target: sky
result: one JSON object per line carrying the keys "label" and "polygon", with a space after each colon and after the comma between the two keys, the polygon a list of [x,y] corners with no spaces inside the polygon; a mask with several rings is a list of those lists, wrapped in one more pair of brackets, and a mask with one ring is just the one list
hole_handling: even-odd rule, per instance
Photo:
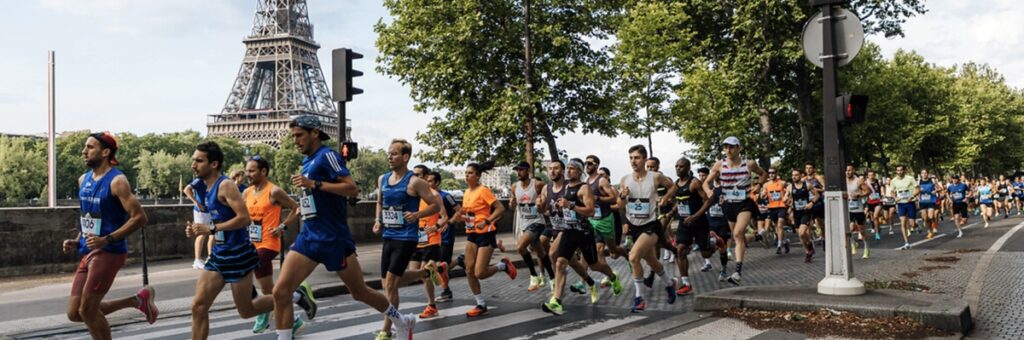
{"label": "sky", "polygon": [[[241,40],[250,33],[256,0],[0,0],[6,14],[0,24],[0,132],[31,135],[46,131],[46,96],[47,50],[56,50],[57,131],[91,129],[140,134],[192,130],[206,134],[207,115],[221,111],[245,51]],[[352,138],[364,146],[384,147],[391,138],[411,139],[431,120],[431,115],[414,112],[407,86],[374,70],[376,35],[371,26],[388,16],[380,0],[308,0],[308,8],[325,76],[330,76],[330,49],[349,47],[366,56],[355,65],[366,74],[354,82],[365,91],[348,104],[347,111],[353,127]],[[1024,2],[1009,0],[927,0],[928,14],[908,19],[904,38],[867,37],[882,47],[883,55],[890,57],[897,49],[914,50],[936,65],[949,66],[970,61],[989,64],[1002,73],[1013,87],[1024,88],[1024,29],[1015,16],[1024,13]],[[646,140],[572,133],[558,139],[559,146],[574,158],[592,154],[598,155],[616,178],[629,171],[625,149],[634,144],[646,144]],[[669,131],[654,134],[654,154],[665,160],[674,159],[691,147]]]}

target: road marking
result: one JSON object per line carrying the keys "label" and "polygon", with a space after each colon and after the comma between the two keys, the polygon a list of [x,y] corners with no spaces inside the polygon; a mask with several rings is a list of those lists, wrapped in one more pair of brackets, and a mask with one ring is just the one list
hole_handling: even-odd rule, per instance
{"label": "road marking", "polygon": [[528,322],[550,316],[550,314],[544,312],[539,309],[529,309],[509,314],[490,317],[471,322],[468,327],[463,324],[459,324],[442,328],[414,334],[414,338],[427,339],[448,339],[466,336],[517,324]]}
{"label": "road marking", "polygon": [[[641,320],[647,318],[643,316],[628,316],[620,319],[607,319],[603,321],[591,319],[589,320],[582,320],[570,323],[557,327],[535,332],[532,335],[517,337],[510,340],[546,339],[574,339],[583,337],[605,331],[609,329]],[[548,335],[546,334],[554,332],[554,334]],[[535,336],[543,336],[538,338]]]}
{"label": "road marking", "polygon": [[[381,329],[383,324],[383,318],[372,322],[341,328],[301,335],[301,339],[337,339],[351,337],[376,331]],[[439,317],[424,319],[417,319],[417,324],[429,323],[449,317],[464,315],[469,310],[476,305],[464,305],[456,307],[448,308],[439,310]],[[413,333],[416,338],[424,338],[425,336],[419,333]],[[497,309],[497,307],[490,307],[490,310]],[[459,324],[451,327],[461,326],[463,324]],[[425,305],[420,302],[419,306]],[[395,336],[395,338],[400,338],[400,336]]]}
{"label": "road marking", "polygon": [[968,302],[972,315],[980,315],[979,310],[980,306],[978,304],[980,297],[982,287],[983,288],[986,275],[996,252],[1018,231],[1024,226],[1024,222],[1021,222],[1007,232],[1001,237],[983,254],[970,278],[969,282],[965,290],[963,298]]}
{"label": "road marking", "polygon": [[[381,315],[381,312],[371,308],[367,308],[359,310],[330,315],[325,317],[318,317],[306,325],[345,321],[368,316]],[[236,339],[256,335],[249,329],[246,329],[233,332],[216,334],[211,334],[211,338],[226,339]],[[402,304],[402,309],[409,308],[418,308],[426,305],[426,303],[418,302],[420,303],[408,303]],[[358,326],[369,325],[374,325],[378,330],[382,325],[383,319],[382,317],[371,322]],[[315,337],[301,336],[302,339],[317,338]],[[273,333],[273,330],[268,330],[267,333]],[[355,334],[348,334],[350,336]]]}
{"label": "road marking", "polygon": [[[910,243],[911,247],[915,247],[921,244],[923,244],[936,239],[947,236],[952,236],[952,234],[940,233],[936,235],[931,239],[922,240],[914,243]],[[975,222],[963,227],[960,229],[965,230],[971,228],[979,224],[981,222]],[[900,247],[894,248],[894,250],[901,250],[902,246]]]}

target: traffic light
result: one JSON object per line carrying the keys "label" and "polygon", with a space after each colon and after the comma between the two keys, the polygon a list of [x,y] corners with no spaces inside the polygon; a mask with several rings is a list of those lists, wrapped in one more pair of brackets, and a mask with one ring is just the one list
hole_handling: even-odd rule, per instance
{"label": "traffic light", "polygon": [[849,94],[845,95],[837,96],[835,100],[837,120],[838,124],[842,126],[848,126],[856,123],[860,123],[864,121],[868,102],[868,96],[864,95],[854,95]]}
{"label": "traffic light", "polygon": [[341,48],[332,50],[332,82],[333,88],[332,99],[336,102],[346,102],[351,101],[354,95],[363,93],[362,89],[353,87],[353,77],[358,77],[364,74],[360,71],[352,69],[352,61],[356,59],[360,59],[364,56],[346,48]]}
{"label": "traffic light", "polygon": [[343,142],[341,146],[341,153],[344,159],[347,161],[358,158],[358,144],[355,142]]}

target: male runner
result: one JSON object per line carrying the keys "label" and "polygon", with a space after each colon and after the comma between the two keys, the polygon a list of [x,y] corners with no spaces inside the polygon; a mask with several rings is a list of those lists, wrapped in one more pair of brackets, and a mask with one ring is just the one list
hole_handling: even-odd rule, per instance
{"label": "male runner", "polygon": [[884,185],[882,191],[882,204],[886,222],[889,224],[890,229],[888,234],[893,235],[896,228],[896,222],[897,218],[895,194],[892,190],[892,186],[891,184],[892,178],[884,178]]}
{"label": "male runner", "polygon": [[995,214],[998,215],[1001,207],[1004,214],[1004,219],[1009,218],[1009,210],[1011,197],[1013,194],[1012,190],[1012,186],[1006,178],[1004,174],[999,176],[999,181],[997,185],[997,194],[996,209]]}
{"label": "male runner", "polygon": [[[216,142],[208,141],[197,145],[192,157],[192,169],[195,175],[203,181],[206,190],[195,192],[211,215],[211,224],[191,223],[185,229],[186,236],[211,235],[216,243],[205,266],[196,283],[196,293],[192,303],[192,339],[206,339],[209,334],[209,309],[226,284],[230,284],[233,301],[240,316],[245,319],[273,310],[275,306],[270,296],[254,297],[253,277],[250,273],[256,269],[259,263],[259,256],[249,237],[249,227],[252,223],[246,204],[235,183],[223,174],[224,153]],[[305,300],[303,306],[311,307],[315,304],[308,295],[308,290],[297,291],[298,299],[288,301]],[[290,326],[290,331],[297,332],[305,326],[301,319],[296,319]]]}
{"label": "male runner", "polygon": [[1015,206],[1017,210],[1017,215],[1020,216],[1022,215],[1022,205],[1024,205],[1024,177],[1019,176],[1015,178],[1012,187],[1014,192],[1014,196]]}
{"label": "male runner", "polygon": [[970,190],[967,185],[961,182],[961,175],[954,175],[951,180],[952,181],[948,186],[946,190],[949,195],[953,205],[953,219],[958,233],[957,238],[961,238],[963,236],[962,227],[967,222],[968,216],[967,204],[965,199]]}
{"label": "male runner", "polygon": [[[417,247],[410,260],[406,276],[411,271],[432,269],[437,273],[429,280],[423,280],[423,284],[427,298],[428,304],[418,317],[422,319],[434,317],[438,315],[435,296],[435,285],[434,280],[443,287],[447,287],[448,275],[447,263],[442,261],[441,250],[441,238],[447,227],[448,216],[443,199],[439,191],[431,186],[431,190],[440,204],[440,213],[420,218],[418,234]],[[433,172],[423,164],[413,167],[413,173],[415,177],[420,179],[430,185],[429,175]],[[424,211],[430,204],[421,199],[419,203],[419,210]]]}
{"label": "male runner", "polygon": [[[824,193],[824,186],[825,182],[823,176],[816,173],[816,169],[814,164],[810,162],[805,163],[804,177],[810,186],[809,188],[814,196],[818,197],[822,197]],[[823,198],[815,201],[815,205],[812,210],[813,221],[819,234],[817,240],[820,245],[824,246],[825,242],[824,240],[825,230],[824,226],[825,206]]]}
{"label": "male runner", "polygon": [[810,263],[815,253],[814,245],[812,237],[813,208],[820,196],[815,194],[807,180],[804,176],[802,171],[795,169],[791,173],[792,183],[790,187],[794,222],[798,227],[797,232],[800,240],[805,250],[805,263]]}
{"label": "male runner", "polygon": [[[271,167],[268,161],[259,155],[254,155],[246,163],[245,172],[250,184],[243,192],[243,197],[252,222],[247,228],[249,238],[255,247],[259,260],[254,275],[263,295],[271,296],[273,289],[273,260],[281,251],[281,235],[288,225],[293,225],[298,221],[299,215],[298,204],[290,198],[286,192],[267,179]],[[258,315],[252,331],[258,334],[263,332],[269,328],[269,311]],[[291,212],[283,222],[281,216],[282,208],[288,208]]]}
{"label": "male runner", "polygon": [[[200,203],[200,198],[196,197],[194,191],[199,190],[206,191],[205,185],[202,180],[198,178],[194,178],[191,182],[184,187],[182,191],[185,197],[189,199],[193,205],[193,221],[199,223],[210,224],[210,214],[204,205]],[[196,237],[193,251],[194,259],[192,269],[202,270],[205,266],[205,258],[203,258],[204,250],[208,257],[212,249],[214,242],[205,236]]]}
{"label": "male runner", "polygon": [[[586,217],[594,214],[595,204],[595,197],[590,191],[590,186],[580,180],[584,168],[582,160],[574,158],[569,161],[568,176],[568,183],[562,183],[565,188],[555,188],[556,184],[552,184],[552,192],[565,192],[553,203],[554,210],[549,212],[553,216],[557,216],[552,223],[561,223],[563,231],[559,234],[555,276],[555,287],[548,302],[542,305],[542,310],[557,315],[563,315],[563,308],[561,302],[562,293],[564,289],[569,265],[577,250],[590,269],[602,273],[610,279],[614,295],[621,294],[622,286],[617,276],[608,265],[597,261],[596,243],[594,233],[589,221]],[[597,288],[593,279],[587,276],[587,283],[590,287],[592,304],[597,302]]]}
{"label": "male runner", "polygon": [[300,212],[303,217],[303,225],[285,260],[282,270],[274,289],[275,323],[279,339],[291,339],[293,334],[289,326],[293,320],[292,310],[293,293],[304,279],[309,276],[318,264],[323,264],[328,271],[336,272],[354,299],[362,302],[385,314],[396,324],[411,334],[416,320],[416,315],[402,315],[394,305],[383,295],[367,286],[362,274],[362,270],[355,252],[355,246],[347,224],[347,197],[357,196],[359,190],[345,165],[343,157],[337,152],[322,144],[330,136],[321,130],[321,121],[317,116],[303,114],[289,123],[290,133],[299,151],[306,156],[303,161],[301,174],[291,176],[292,184],[304,191],[300,199]]}
{"label": "male runner", "polygon": [[933,180],[929,175],[927,170],[922,169],[920,173],[919,186],[919,210],[921,213],[924,226],[929,229],[926,239],[932,239],[937,232],[938,222],[937,195],[937,186]]}
{"label": "male runner", "polygon": [[[658,220],[662,223],[662,234],[660,238],[659,247],[662,249],[661,253],[662,255],[661,259],[668,262],[673,262],[675,257],[675,248],[670,244],[671,228],[670,224],[672,208],[671,206],[659,206]],[[660,159],[656,157],[650,156],[645,163],[645,167],[648,172],[653,172],[660,173]],[[659,186],[657,189],[658,197],[667,196],[669,187],[663,187]],[[647,277],[646,282],[654,282],[653,272]],[[647,284],[649,288],[652,285]]]}
{"label": "male runner", "polygon": [[543,181],[533,178],[531,165],[523,160],[512,169],[517,172],[518,183],[512,184],[509,206],[514,208],[516,212],[516,222],[523,232],[517,243],[517,251],[523,258],[526,265],[530,272],[530,284],[527,291],[535,291],[542,287],[546,284],[545,277],[537,272],[533,259],[530,253],[531,249],[540,261],[549,278],[554,279],[555,275],[550,258],[541,245],[540,237],[545,228],[545,222],[537,207],[537,202],[544,185]]}
{"label": "male runner", "polygon": [[759,179],[763,179],[767,177],[766,173],[754,161],[741,158],[741,146],[738,138],[731,136],[723,140],[722,145],[725,151],[726,158],[715,163],[708,177],[708,181],[703,183],[705,192],[713,192],[712,188],[709,183],[720,179],[724,198],[723,209],[732,229],[733,239],[735,243],[736,271],[728,278],[729,282],[735,285],[739,285],[741,278],[746,245],[746,229],[754,213],[759,209],[751,198],[749,192],[751,185],[759,184],[752,181],[752,174],[757,174]]}
{"label": "male runner", "polygon": [[895,194],[897,201],[897,207],[901,228],[902,235],[906,243],[900,248],[901,250],[910,249],[909,234],[916,224],[916,208],[915,199],[919,196],[920,190],[918,181],[911,176],[906,176],[903,164],[896,167],[896,175],[891,182],[891,191]]}
{"label": "male runner", "polygon": [[868,169],[865,181],[870,190],[867,201],[867,213],[872,223],[875,240],[881,240],[880,229],[884,222],[882,210],[882,187],[880,182],[877,177],[877,173],[873,170]]}
{"label": "male runner", "polygon": [[851,239],[855,234],[863,243],[864,250],[863,257],[865,259],[869,258],[869,252],[868,241],[864,231],[866,216],[864,205],[864,198],[868,197],[871,190],[862,177],[857,176],[855,166],[851,165],[846,165],[847,196],[847,200],[850,222],[850,238],[846,238],[850,246],[851,254],[856,255],[857,251],[856,240]]}
{"label": "male runner", "polygon": [[[560,159],[549,162],[549,177],[552,183],[545,185],[537,202],[540,211],[548,218],[549,226],[545,230],[551,237],[547,239],[542,237],[542,244],[550,240],[548,257],[557,259],[559,255],[561,236],[567,225],[560,213],[561,209],[557,207],[559,200],[565,196],[568,189],[568,180],[564,175],[566,171],[564,164]],[[593,280],[587,272],[587,268],[577,257],[571,257],[568,264],[577,274],[582,279],[569,286],[570,290],[578,294],[585,294],[589,291],[593,302],[596,303],[599,296]],[[555,288],[555,283],[553,279],[550,283],[553,292]]]}
{"label": "male runner", "polygon": [[776,234],[776,254],[789,253],[789,241],[784,236],[784,229],[789,217],[789,208],[787,202],[790,202],[790,184],[781,178],[778,174],[776,168],[770,168],[768,171],[768,182],[763,185],[764,196],[768,201],[767,206],[769,209],[769,224],[774,226],[774,231]]}
{"label": "male runner", "polygon": [[[453,196],[446,191],[440,190],[439,186],[443,179],[439,172],[429,172],[427,176],[431,189],[439,194],[445,212],[447,216],[441,221],[440,229],[442,230],[441,239],[441,259],[438,265],[443,278],[449,274],[448,270],[451,268],[454,244],[454,233],[452,230],[452,226],[455,221],[455,217],[461,215],[461,205],[458,205]],[[451,301],[453,297],[447,280],[441,280],[441,285],[442,291],[439,297],[434,300],[437,302],[442,302]]]}
{"label": "male runner", "polygon": [[668,195],[658,196],[657,190],[658,186],[669,187],[673,185],[670,179],[656,172],[648,172],[644,166],[648,155],[646,148],[642,145],[635,145],[629,148],[629,159],[633,173],[623,177],[620,182],[620,199],[625,200],[626,216],[625,233],[631,236],[635,243],[630,251],[629,256],[634,281],[635,295],[631,309],[632,313],[643,311],[646,307],[646,303],[642,296],[641,287],[643,280],[643,268],[641,264],[642,259],[664,283],[668,303],[674,303],[676,297],[677,281],[665,272],[664,267],[658,260],[656,252],[663,234],[662,225],[657,219],[658,207],[668,205],[672,197]]}
{"label": "male runner", "polygon": [[[728,244],[732,236],[732,232],[727,219],[726,219],[721,205],[722,201],[721,188],[717,183],[713,183],[715,188],[712,195],[708,199],[711,203],[707,211],[707,217],[709,225],[709,241],[714,241],[714,248],[718,251],[721,267],[718,277],[718,282],[725,282],[727,279],[727,268],[729,257],[729,249]],[[710,271],[712,268],[707,261],[701,271],[704,272]]]}
{"label": "male runner", "polygon": [[710,258],[715,250],[710,243],[710,226],[706,214],[712,203],[705,191],[701,182],[693,177],[691,170],[691,163],[689,159],[683,157],[677,160],[675,166],[677,177],[674,194],[675,204],[675,215],[679,220],[676,235],[676,242],[677,268],[680,276],[679,287],[676,291],[676,295],[686,295],[692,293],[692,289],[688,275],[689,265],[688,256],[694,244],[698,245],[706,267],[710,268]]}
{"label": "male runner", "polygon": [[64,240],[62,246],[64,254],[77,250],[81,258],[71,285],[71,293],[68,301],[67,316],[71,322],[84,322],[92,339],[111,339],[111,331],[105,315],[127,308],[137,308],[143,313],[150,324],[155,322],[159,314],[155,301],[155,290],[148,286],[142,288],[133,296],[110,301],[102,301],[127,258],[127,237],[145,225],[148,219],[141,205],[133,194],[126,176],[117,167],[116,152],[119,147],[116,138],[108,132],[90,134],[86,140],[82,152],[84,163],[90,169],[78,179],[80,207],[79,232],[77,238]]}
{"label": "male runner", "polygon": [[[590,191],[595,197],[595,215],[589,218],[590,223],[594,230],[598,260],[601,264],[607,264],[605,257],[605,250],[613,259],[623,256],[627,256],[628,252],[617,243],[616,230],[622,224],[617,224],[613,215],[614,207],[618,200],[618,191],[611,186],[609,178],[599,173],[600,159],[594,155],[588,155],[584,164],[587,177],[587,183],[590,187]],[[610,283],[609,277],[604,277],[601,282],[601,287],[607,287]]]}

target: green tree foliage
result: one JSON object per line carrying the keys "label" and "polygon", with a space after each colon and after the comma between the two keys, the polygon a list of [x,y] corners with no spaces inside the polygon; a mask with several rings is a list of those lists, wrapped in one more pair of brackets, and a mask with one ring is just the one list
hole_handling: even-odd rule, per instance
{"label": "green tree foliage", "polygon": [[360,189],[362,195],[368,195],[377,189],[377,178],[390,170],[387,157],[387,153],[382,149],[375,150],[367,147],[361,147],[359,151],[359,157],[347,162],[347,166],[353,179],[357,184]]}
{"label": "green tree foliage", "polygon": [[12,203],[25,199],[35,198],[41,191],[45,191],[47,178],[46,173],[47,167],[45,153],[40,153],[30,140],[26,138],[18,138],[0,137],[0,173],[4,174],[0,178],[0,202]]}
{"label": "green tree foliage", "polygon": [[609,53],[599,42],[608,39],[612,31],[611,18],[620,13],[620,1],[572,1],[560,0],[534,1],[531,7],[531,64],[535,67],[531,79],[525,79],[524,38],[525,34],[524,1],[506,0],[486,1],[464,0],[385,0],[384,5],[391,15],[390,22],[382,20],[375,27],[378,36],[377,45],[380,51],[378,71],[397,78],[410,89],[418,112],[439,114],[416,139],[434,148],[419,153],[425,160],[448,164],[460,164],[472,160],[494,159],[505,164],[522,159],[526,139],[523,126],[527,112],[532,112],[536,131],[532,141],[545,143],[547,153],[556,159],[558,152],[556,137],[575,130],[611,135],[617,134],[612,115],[610,93],[614,78]]}
{"label": "green tree foliage", "polygon": [[172,155],[163,150],[152,152],[144,149],[137,160],[136,167],[138,188],[146,192],[152,197],[167,197],[177,195],[179,179],[184,178],[186,182],[192,177],[191,166],[191,154],[184,154]]}

